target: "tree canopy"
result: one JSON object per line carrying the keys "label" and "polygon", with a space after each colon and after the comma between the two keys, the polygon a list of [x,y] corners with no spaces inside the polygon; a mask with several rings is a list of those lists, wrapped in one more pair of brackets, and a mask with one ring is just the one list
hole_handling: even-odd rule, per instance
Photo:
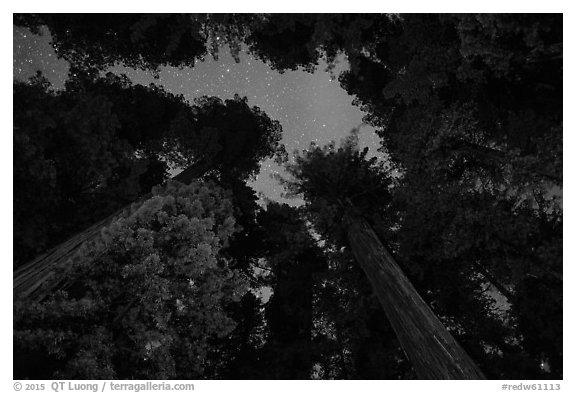
{"label": "tree canopy", "polygon": [[[227,336],[236,326],[225,310],[226,303],[239,301],[248,289],[246,280],[229,268],[227,261],[218,254],[236,229],[231,202],[221,188],[209,183],[194,183],[188,186],[170,182],[165,188],[155,188],[152,197],[126,217],[121,217],[102,232],[98,241],[83,246],[62,270],[61,274],[69,275],[71,284],[41,304],[34,302],[15,302],[15,375],[19,378],[142,379],[147,378],[170,379],[192,379],[209,376],[204,372],[209,359],[211,338]],[[30,362],[39,366],[30,368]]]}
{"label": "tree canopy", "polygon": [[[488,378],[517,379],[562,378],[562,238],[563,23],[561,14],[257,14],[133,15],[15,14],[14,23],[36,31],[46,25],[58,54],[71,63],[71,77],[63,91],[55,93],[40,75],[28,83],[14,82],[14,217],[15,267],[20,265],[147,192],[153,185],[165,182],[170,168],[185,169],[185,183],[201,177],[205,182],[186,187],[168,186],[175,198],[162,192],[113,225],[97,243],[85,246],[66,272],[75,282],[44,302],[15,305],[15,343],[22,354],[16,357],[17,372],[26,377],[31,362],[54,365],[39,377],[174,378],[421,378],[395,320],[381,308],[381,290],[358,262],[346,221],[355,216],[389,252],[425,304]],[[115,63],[158,72],[162,66],[190,67],[209,54],[216,57],[221,44],[228,44],[238,62],[241,47],[280,72],[298,69],[313,72],[323,58],[331,70],[342,54],[350,67],[338,76],[339,83],[365,114],[364,122],[375,127],[384,161],[357,147],[357,129],[342,145],[312,146],[284,163],[290,176],[283,181],[289,194],[302,196],[306,205],[297,209],[274,203],[261,207],[246,181],[254,177],[263,158],[283,155],[280,124],[242,98],[201,97],[191,104],[159,87],[134,85],[125,77],[102,73]],[[188,322],[199,323],[193,335],[183,329]],[[201,275],[185,260],[208,269]],[[91,323],[99,327],[87,335],[82,333]],[[138,307],[130,299],[143,298]],[[82,374],[88,366],[95,374]]]}
{"label": "tree canopy", "polygon": [[[249,107],[247,100],[237,96],[229,100],[203,97],[193,105],[157,86],[133,85],[127,78],[111,75],[95,79],[80,73],[68,80],[65,91],[51,91],[46,80],[39,75],[29,83],[14,82],[14,180],[16,189],[20,190],[15,196],[15,268],[79,230],[88,226],[149,191],[151,187],[164,181],[169,175],[168,169],[195,166],[195,177],[211,171],[220,177],[244,179],[256,174],[262,158],[274,156],[280,147],[281,127],[257,107]],[[44,196],[40,201],[37,196],[39,191]]]}

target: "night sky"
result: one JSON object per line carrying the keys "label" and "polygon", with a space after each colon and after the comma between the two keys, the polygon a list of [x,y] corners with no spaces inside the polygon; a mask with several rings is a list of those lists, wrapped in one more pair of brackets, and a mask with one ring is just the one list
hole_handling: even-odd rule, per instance
{"label": "night sky", "polygon": [[[258,106],[267,113],[269,117],[280,122],[283,129],[283,141],[289,153],[307,148],[312,140],[321,146],[333,140],[338,141],[349,134],[350,130],[362,124],[362,112],[352,104],[352,98],[340,86],[338,81],[326,71],[326,64],[321,62],[313,74],[302,71],[287,71],[281,74],[273,70],[267,65],[244,52],[240,54],[241,63],[235,63],[227,48],[221,48],[218,62],[208,55],[204,62],[199,62],[192,68],[179,69],[171,67],[162,67],[158,79],[154,79],[151,73],[118,66],[111,70],[117,73],[126,73],[134,83],[146,85],[153,83],[164,86],[166,90],[175,94],[183,94],[191,103],[194,98],[205,95],[228,99],[237,94],[248,97],[250,106]],[[41,36],[31,34],[27,29],[14,27],[13,32],[13,78],[27,79],[40,69],[56,88],[62,88],[67,76],[68,64],[57,56],[50,44],[50,35],[46,32]],[[292,204],[301,204],[300,200],[286,200],[280,196],[284,190],[271,176],[275,172],[285,173],[272,159],[262,163],[261,171],[255,182],[251,183],[254,189],[267,198]],[[370,126],[360,128],[360,147],[369,146],[371,154],[375,154],[380,141]],[[340,57],[335,75],[347,68],[347,61]]]}

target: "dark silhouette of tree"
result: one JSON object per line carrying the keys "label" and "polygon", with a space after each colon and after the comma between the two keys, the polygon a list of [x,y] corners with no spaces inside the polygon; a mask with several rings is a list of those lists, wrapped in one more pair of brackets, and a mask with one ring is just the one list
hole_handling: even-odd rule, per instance
{"label": "dark silhouette of tree", "polygon": [[250,108],[246,97],[242,98],[237,95],[232,99],[223,101],[217,98],[204,96],[196,100],[195,104],[199,108],[193,123],[194,129],[199,130],[195,133],[176,131],[175,139],[176,151],[184,155],[184,165],[205,166],[222,174],[221,176],[244,180],[256,174],[262,159],[273,156],[278,152],[282,129],[279,122],[271,120],[266,114],[257,107]]}
{"label": "dark silhouette of tree", "polygon": [[374,159],[366,160],[367,150],[356,152],[353,139],[347,141],[337,150],[332,146],[321,148],[313,146],[302,156],[296,156],[296,163],[287,167],[295,181],[286,183],[292,192],[302,194],[321,229],[337,216],[342,238],[346,239],[357,262],[364,271],[416,373],[420,379],[484,379],[483,374],[422,299],[362,214],[362,208],[378,197],[380,206],[385,206],[391,183],[390,174],[382,169]]}
{"label": "dark silhouette of tree", "polygon": [[[437,282],[437,288],[425,288],[438,294],[449,294],[445,284],[458,282],[456,275],[463,276],[470,284],[475,273],[481,285],[490,285],[506,297],[512,306],[506,318],[524,323],[511,322],[506,332],[498,333],[493,328],[485,329],[481,336],[489,335],[506,356],[511,356],[521,367],[499,367],[495,361],[490,375],[500,378],[509,373],[530,378],[561,377],[561,363],[561,265],[561,209],[552,196],[562,185],[562,86],[561,21],[558,15],[404,15],[396,39],[376,38],[374,52],[351,61],[351,71],[341,76],[341,82],[367,113],[366,120],[380,129],[384,148],[403,169],[404,178],[395,196],[403,212],[399,235],[399,258],[410,262],[415,274],[425,275],[427,285]],[[533,297],[515,292],[515,288],[525,288],[523,281],[535,276],[550,290],[545,311]],[[467,305],[466,297],[460,297],[457,303],[438,299],[437,303],[460,314],[478,300]],[[536,313],[550,320],[555,332],[544,336],[536,326],[542,326]],[[536,342],[547,345],[550,351],[528,349]],[[517,345],[507,345],[501,337],[515,337]],[[537,369],[543,361],[550,365],[550,373]],[[527,320],[534,320],[534,328],[527,329]],[[494,326],[475,322],[479,327]],[[540,251],[548,257],[536,257]]]}
{"label": "dark silhouette of tree", "polygon": [[160,66],[191,67],[198,61],[202,61],[209,54],[218,59],[219,48],[223,45],[228,45],[234,58],[238,61],[241,44],[245,39],[249,26],[260,24],[261,16],[248,14],[14,14],[14,24],[20,26],[29,28],[34,33],[40,32],[42,26],[46,26],[51,33],[53,45],[58,55],[79,69],[102,71],[118,63],[133,68],[150,70],[157,73]]}
{"label": "dark silhouette of tree", "polygon": [[120,114],[120,108],[129,98],[114,95],[121,90],[108,85],[106,91],[82,91],[71,89],[58,93],[49,91],[47,81],[38,76],[29,84],[18,82],[14,83],[14,179],[16,188],[14,209],[15,219],[15,232],[14,241],[15,251],[14,266],[18,266],[79,230],[109,214],[136,197],[143,190],[149,190],[151,186],[162,182],[167,177],[167,166],[160,158],[158,153],[146,152],[146,145],[151,144],[151,135],[138,135],[140,145],[134,144],[134,127],[141,131],[148,120],[161,134],[162,128],[167,129],[174,114],[160,117],[154,121],[150,116],[142,118],[136,108],[152,96],[159,94],[158,101],[164,100],[166,105],[173,105],[173,112],[179,110],[177,100],[173,100],[166,94],[155,93],[143,88],[139,95],[132,89],[133,107]]}
{"label": "dark silhouette of tree", "polygon": [[[491,336],[502,350],[526,366],[525,377],[543,378],[561,375],[560,359],[562,336],[560,329],[542,336],[538,321],[549,318],[558,329],[562,325],[561,306],[561,210],[552,196],[562,187],[562,15],[408,15],[322,15],[307,21],[309,42],[300,44],[311,53],[324,50],[329,60],[342,50],[350,62],[350,70],[340,76],[341,83],[366,113],[365,121],[376,127],[382,139],[382,147],[398,165],[404,177],[394,196],[403,211],[399,234],[399,257],[407,262],[415,275],[426,275],[428,284],[438,282],[438,288],[425,288],[441,296],[454,292],[446,290],[445,283],[455,283],[470,289],[488,285],[498,290],[513,305],[508,317],[523,323],[512,323],[513,333],[494,330],[495,323],[472,322],[480,315],[470,317],[470,325],[488,326],[480,336]],[[549,288],[546,307],[529,303],[537,298],[514,292],[514,288],[526,288],[523,281],[534,275],[543,282],[536,287]],[[444,298],[444,307],[457,314],[481,301],[485,310],[490,300],[472,296],[469,304],[463,299],[456,304]],[[308,67],[315,64],[292,64],[289,57],[283,58],[259,56],[278,68]],[[532,364],[518,358],[537,342],[546,345],[551,351],[529,350]],[[501,338],[510,335],[527,339],[520,347],[503,343]],[[518,376],[518,369],[493,367],[492,376],[502,378],[507,371]],[[549,374],[537,371],[541,361],[551,364]],[[534,328],[527,329],[527,320],[534,321]],[[438,272],[455,272],[450,278]],[[293,23],[287,15],[283,24]],[[542,251],[547,257],[536,257]],[[541,231],[540,227],[555,228]],[[487,359],[486,364],[497,364]]]}
{"label": "dark silhouette of tree", "polygon": [[407,359],[385,314],[365,274],[355,261],[348,248],[331,245],[324,248],[328,259],[329,268],[316,278],[314,296],[314,319],[313,342],[316,378],[330,379],[415,379],[413,368]]}
{"label": "dark silhouette of tree", "polygon": [[229,303],[225,309],[236,325],[235,329],[225,337],[218,338],[210,341],[212,349],[209,357],[210,362],[207,368],[207,374],[219,379],[259,379],[263,370],[260,361],[260,351],[266,341],[265,330],[265,321],[263,313],[264,306],[261,299],[252,292],[247,292],[238,303]]}
{"label": "dark silhouette of tree", "polygon": [[307,379],[311,378],[313,357],[312,344],[313,310],[313,297],[314,275],[327,268],[325,258],[321,250],[313,241],[298,211],[286,205],[268,203],[266,211],[261,213],[258,219],[264,233],[262,242],[266,251],[264,255],[270,266],[273,277],[272,295],[266,306],[265,314],[269,332],[268,341],[262,349],[262,366],[264,373],[263,377],[267,379]]}
{"label": "dark silhouette of tree", "polygon": [[238,302],[248,289],[247,281],[232,269],[219,252],[236,229],[233,214],[233,206],[222,189],[210,183],[195,182],[187,186],[172,181],[164,188],[156,188],[152,198],[106,227],[96,239],[83,245],[59,272],[67,276],[67,285],[44,302],[16,300],[14,307],[15,378],[114,379],[192,379],[209,376],[206,371],[212,349],[209,340],[214,337],[226,337],[236,326],[225,310],[225,304]]}
{"label": "dark silhouette of tree", "polygon": [[272,14],[266,16],[261,23],[252,25],[245,40],[249,48],[249,51],[262,60],[267,62],[275,69],[282,73],[286,70],[296,70],[299,66],[311,71],[317,63],[321,53],[313,44],[314,25],[316,18],[315,14]]}
{"label": "dark silhouette of tree", "polygon": [[[54,99],[70,103],[65,95],[94,96],[104,101],[107,96],[111,103],[105,105],[121,108],[120,125],[114,133],[114,143],[124,147],[122,154],[129,157],[152,156],[156,162],[162,159],[177,167],[186,169],[175,178],[185,184],[208,173],[219,178],[233,178],[244,180],[256,173],[261,159],[272,156],[278,150],[281,131],[279,123],[270,119],[258,107],[250,108],[246,100],[239,97],[225,101],[203,97],[192,107],[185,104],[182,100],[154,87],[147,90],[135,86],[133,94],[124,90],[133,90],[129,82],[110,76],[106,82],[98,81],[92,93],[92,85],[81,87],[76,93],[66,91]],[[101,215],[85,217],[80,223],[76,222],[73,230],[81,231],[65,242],[33,260],[15,272],[15,293],[19,296],[45,296],[50,288],[39,288],[52,267],[62,262],[83,242],[97,234],[102,226],[107,224],[124,209],[117,209],[136,199],[148,190],[139,189],[123,199],[114,199],[115,204]],[[29,117],[25,111],[21,118],[33,124],[24,126],[14,134],[26,134],[28,128],[49,126],[58,128],[62,121],[71,122],[71,136],[75,138],[77,132],[88,132],[90,128],[83,127],[87,119],[115,121],[112,115],[98,116],[98,112],[91,113],[91,117],[81,112],[73,118],[65,117],[61,121],[57,118],[50,123],[40,116]],[[63,145],[49,157],[64,161],[62,167],[74,167],[70,158],[66,156],[68,151]],[[98,184],[109,179],[103,170],[93,170],[91,176],[96,177],[90,184],[98,190]],[[51,101],[50,94],[45,92],[42,99],[35,102],[38,108]],[[90,151],[104,148],[99,143],[88,140]],[[156,135],[147,127],[148,121],[158,125]],[[59,234],[57,241],[61,241],[74,232],[70,231]],[[20,118],[19,110],[24,110],[25,106],[16,106],[15,120]],[[165,167],[161,177],[156,177],[160,183],[166,176]],[[150,113],[142,114],[142,108],[149,108]],[[93,106],[85,106],[84,110],[89,112]],[[154,182],[149,178],[144,185]],[[89,159],[92,166],[92,157],[84,155]],[[60,219],[66,221],[67,214]],[[82,179],[87,175],[77,177]]]}
{"label": "dark silhouette of tree", "polygon": [[14,19],[15,24],[28,27],[37,31],[42,24],[48,26],[52,35],[57,53],[74,65],[102,70],[117,63],[123,63],[128,67],[157,69],[159,65],[193,66],[196,60],[201,60],[207,54],[206,37],[202,36],[202,25],[189,15],[181,14],[47,14],[22,15],[15,14]]}
{"label": "dark silhouette of tree", "polygon": [[[344,217],[369,237],[371,246],[381,241],[440,320],[490,378],[562,378],[562,204],[555,196],[562,190],[562,15],[485,14],[433,15],[340,14],[224,15],[92,15],[15,15],[14,23],[34,29],[47,24],[59,54],[71,62],[78,82],[82,73],[105,69],[116,62],[156,71],[160,65],[189,66],[209,53],[216,57],[219,42],[229,43],[236,58],[242,41],[250,52],[279,71],[297,69],[314,70],[320,58],[326,58],[331,69],[338,54],[345,53],[351,68],[338,77],[342,86],[366,114],[364,121],[374,126],[399,177],[394,184],[354,158],[354,164],[334,172],[330,160],[312,160],[324,177],[309,171],[316,188],[308,195],[312,222],[332,249],[332,258],[345,260],[353,250],[346,249],[336,258],[341,245],[350,243],[339,219]],[[246,275],[267,249],[253,246],[261,241],[253,193],[246,193],[244,181],[257,165],[258,160],[243,160],[241,134],[214,132],[213,124],[226,128],[218,114],[244,105],[204,98],[199,105],[211,109],[196,116],[161,92],[151,93],[145,88],[114,89],[100,81],[84,91],[99,89],[98,95],[76,93],[74,104],[51,98],[51,108],[73,119],[86,118],[100,142],[75,136],[74,120],[57,122],[60,133],[83,152],[96,154],[106,146],[105,162],[82,157],[53,159],[63,150],[34,136],[54,119],[49,110],[31,110],[38,105],[22,105],[36,121],[22,120],[33,133],[15,133],[15,180],[30,192],[14,199],[24,208],[15,210],[15,222],[31,222],[15,229],[15,239],[38,239],[16,247],[32,255],[72,233],[94,221],[89,214],[104,214],[97,203],[120,206],[165,177],[165,160],[189,169],[180,175],[185,182],[204,174],[234,190],[234,201],[245,236],[235,236],[226,251]],[[313,285],[314,312],[312,360],[314,371],[324,378],[380,377],[384,378],[413,377],[398,351],[398,342],[389,337],[370,345],[367,338],[378,334],[390,336],[391,328],[382,315],[362,303],[360,269],[345,280],[328,275],[323,288]],[[255,375],[254,368],[240,367],[241,359],[257,364],[265,343],[255,340],[263,321],[258,301],[245,295],[242,305],[232,304],[243,327],[228,343],[228,356],[234,359],[238,375]],[[60,207],[69,212],[73,200],[85,224],[60,229],[54,216]],[[115,137],[119,133],[140,156],[125,156]],[[255,142],[255,157],[267,157],[266,137]],[[28,92],[20,102],[42,102],[40,89]],[[86,174],[104,172],[110,180],[105,183]],[[112,114],[119,118],[120,128],[103,121]],[[68,245],[72,249],[86,238],[86,232]],[[391,373],[377,374],[379,364],[385,364]],[[47,195],[40,204],[35,197],[36,189]],[[80,82],[70,83],[68,88],[83,92]],[[357,316],[358,323],[342,317],[347,313]],[[339,214],[352,205],[356,214]],[[137,105],[131,107],[130,96],[140,97]],[[78,160],[79,166],[67,168],[70,159]],[[64,247],[52,260],[68,255]]]}

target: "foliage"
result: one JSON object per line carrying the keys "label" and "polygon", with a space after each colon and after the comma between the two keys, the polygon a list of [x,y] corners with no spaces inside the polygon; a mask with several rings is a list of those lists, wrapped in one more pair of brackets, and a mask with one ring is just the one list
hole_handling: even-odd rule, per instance
{"label": "foliage", "polygon": [[[389,210],[399,213],[394,245],[402,262],[415,282],[440,313],[467,325],[458,327],[465,335],[459,339],[469,347],[472,342],[487,344],[472,351],[493,378],[502,378],[506,375],[540,378],[561,377],[561,247],[561,202],[554,196],[562,186],[562,23],[560,15],[419,15],[373,16],[371,22],[366,15],[353,15],[355,36],[340,32],[325,21],[316,25],[327,29],[324,40],[316,40],[316,47],[331,48],[331,54],[343,49],[350,62],[350,70],[340,75],[340,82],[366,113],[365,121],[374,126],[382,139],[382,147],[403,176],[394,190],[393,204]],[[494,291],[497,286],[509,293],[510,310],[504,313],[506,322],[497,322],[491,314],[501,314],[502,305],[486,294],[487,287]],[[541,301],[529,295],[528,281],[533,288],[547,288],[546,307],[541,307]],[[523,368],[502,367],[497,352]],[[538,368],[542,361],[551,367],[548,374]],[[488,346],[494,349],[488,357],[479,356]],[[339,17],[327,15],[329,22]],[[543,319],[551,321],[544,329]],[[450,299],[457,293],[458,303]]]}
{"label": "foliage", "polygon": [[[208,376],[204,372],[210,351],[210,338],[227,336],[236,325],[223,309],[227,304],[238,302],[247,290],[247,282],[229,267],[229,262],[219,256],[220,249],[226,246],[228,239],[235,230],[231,204],[222,190],[212,184],[194,183],[188,186],[169,182],[165,189],[156,188],[152,197],[125,217],[121,217],[103,231],[99,240],[80,249],[63,272],[73,284],[42,303],[16,303],[14,313],[16,368],[17,378],[44,377],[74,379],[120,378],[137,379],[189,379]],[[35,369],[28,367],[30,361],[43,361],[43,366]]]}
{"label": "foliage", "polygon": [[327,251],[328,269],[317,276],[314,289],[314,315],[313,340],[316,379],[414,379],[415,375],[411,365],[404,353],[389,322],[364,273],[354,261],[348,247],[341,247]]}
{"label": "foliage", "polygon": [[[558,376],[561,369],[552,366],[548,375],[538,369],[540,363],[562,364],[558,356],[562,340],[561,327],[561,256],[557,251],[562,248],[561,209],[552,192],[556,183],[546,173],[559,173],[558,156],[551,158],[551,154],[559,145],[540,145],[530,153],[497,142],[480,120],[479,111],[470,106],[443,108],[437,102],[429,106],[411,109],[401,129],[405,142],[397,150],[406,169],[394,196],[394,209],[400,213],[401,225],[398,232],[399,256],[414,273],[422,278],[424,292],[431,291],[436,298],[437,306],[474,324],[472,337],[502,351],[504,358],[512,356],[518,364],[523,364],[525,377],[543,378]],[[504,315],[507,325],[490,322],[479,322],[487,312],[501,314],[498,309],[506,308],[501,299],[498,303],[481,293],[489,288],[500,293],[511,307]],[[545,282],[550,294],[546,310],[540,308],[536,299],[515,289],[524,287],[527,279],[537,288]],[[486,360],[487,368],[495,378],[502,378],[509,373],[518,377],[519,369],[505,369],[500,363]],[[531,319],[537,326],[542,318],[548,318],[547,333],[542,336],[537,328],[528,328],[526,322]],[[535,340],[546,344],[549,350],[529,350]],[[458,304],[450,300],[451,286],[458,295]],[[550,134],[542,138],[558,139],[557,130],[552,129]],[[540,249],[545,249],[546,258],[537,257]],[[487,310],[474,315],[468,310]],[[472,296],[462,296],[466,287]],[[537,169],[528,163],[541,162]],[[542,283],[537,285],[531,280],[535,278]],[[532,357],[531,363],[520,359]],[[523,328],[516,323],[523,320]]]}
{"label": "foliage", "polygon": [[79,229],[101,218],[103,214],[110,213],[138,193],[143,184],[153,181],[162,181],[165,168],[154,164],[155,160],[144,157],[130,156],[131,146],[117,136],[122,126],[114,112],[113,104],[103,96],[96,94],[71,92],[57,93],[47,90],[47,82],[38,76],[29,84],[14,82],[14,183],[16,192],[14,209],[15,225],[15,267]]}
{"label": "foliage", "polygon": [[340,220],[351,203],[359,210],[371,215],[383,215],[390,201],[390,190],[393,185],[392,167],[387,162],[379,161],[377,157],[367,158],[368,148],[358,150],[356,130],[353,130],[350,136],[343,141],[340,147],[336,148],[334,143],[321,147],[311,144],[309,149],[295,156],[294,163],[287,163],[286,167],[291,179],[280,179],[288,189],[289,195],[301,195],[306,202],[307,211],[316,229],[325,236],[342,242],[341,224]]}
{"label": "foliage", "polygon": [[[199,175],[210,171],[219,176],[242,180],[257,173],[261,159],[273,155],[280,147],[281,127],[257,107],[249,107],[245,98],[236,97],[230,100],[204,97],[193,106],[158,86],[133,85],[126,77],[109,74],[104,78],[94,78],[88,74],[73,69],[75,75],[68,82],[64,91],[56,92],[50,90],[46,80],[39,75],[29,83],[14,82],[14,143],[15,221],[15,268],[71,235],[110,214],[167,179],[169,167],[182,168],[195,164],[203,170]],[[37,200],[40,192],[43,196],[42,201]]]}
{"label": "foliage", "polygon": [[73,66],[83,70],[102,71],[119,63],[131,68],[150,70],[157,76],[160,66],[191,67],[198,61],[203,61],[208,53],[217,60],[220,47],[227,45],[238,63],[241,44],[246,38],[249,26],[258,25],[261,19],[258,15],[242,14],[14,14],[14,23],[19,26],[27,27],[34,33],[41,33],[41,26],[47,26],[51,34],[53,45],[58,55],[68,61]]}
{"label": "foliage", "polygon": [[135,14],[51,14],[23,15],[15,14],[14,23],[37,30],[41,25],[48,25],[53,38],[56,51],[72,64],[102,70],[119,62],[133,68],[156,68],[161,64],[165,64],[167,57],[173,58],[167,64],[182,66],[193,66],[195,61],[203,58],[207,53],[205,45],[205,37],[202,37],[200,25],[187,15]]}
{"label": "foliage", "polygon": [[203,96],[195,100],[196,111],[192,125],[194,132],[190,132],[190,126],[185,123],[174,125],[171,133],[172,139],[168,144],[169,148],[183,158],[182,162],[175,161],[184,167],[194,162],[204,162],[208,164],[210,169],[214,170],[226,178],[244,180],[251,176],[255,175],[259,168],[261,160],[275,155],[281,146],[279,142],[281,138],[282,129],[280,123],[271,119],[257,107],[249,107],[247,98],[235,95],[233,99],[223,100],[216,97]]}
{"label": "foliage", "polygon": [[[352,202],[390,247],[403,269],[437,315],[490,378],[562,378],[562,16],[553,14],[417,14],[395,15],[373,14],[113,16],[15,15],[15,22],[33,28],[47,23],[59,53],[80,69],[103,69],[116,62],[157,71],[160,65],[189,66],[209,52],[216,57],[220,41],[230,44],[236,56],[243,41],[250,52],[280,72],[300,68],[313,72],[322,56],[332,69],[339,54],[345,55],[351,67],[338,78],[382,139],[381,149],[392,161],[380,163],[355,147],[352,138],[340,148],[312,146],[287,167],[294,178],[286,183],[289,193],[301,193],[307,201],[306,212],[329,252],[330,269],[313,279],[313,363],[317,378],[409,378],[413,375],[363,278],[350,259],[338,220]],[[142,170],[133,157],[121,159],[123,150],[112,135],[119,134],[156,166],[156,175],[165,170],[156,158],[159,153],[175,166],[206,164],[209,176],[234,188],[236,206],[242,206],[244,235],[233,237],[228,253],[245,274],[264,255],[278,268],[298,260],[300,240],[307,238],[303,227],[286,225],[283,214],[257,223],[253,196],[237,184],[256,172],[259,159],[279,152],[280,127],[238,97],[227,101],[203,97],[191,112],[164,92],[161,100],[139,99],[137,117],[129,104],[116,111],[120,100],[103,99],[105,89],[99,88],[99,96],[73,98],[74,110],[51,98],[50,109],[40,110],[40,82],[16,108],[29,110],[29,118],[15,113],[15,188],[25,190],[15,200],[15,222],[29,222],[15,229],[16,249],[42,250],[50,233],[59,233],[58,221],[46,211],[76,212],[64,201],[79,200],[89,213],[94,206],[58,185],[65,179],[89,179],[91,194],[104,203],[102,183],[80,174],[125,172],[125,177],[117,175],[118,191],[134,189],[125,185]],[[224,346],[236,367],[229,375],[263,375],[239,363],[274,358],[261,350],[272,347],[273,332],[262,333],[263,305],[246,296],[237,315],[245,329]],[[87,116],[92,105],[99,114],[91,122],[90,145],[81,146],[78,168],[54,153],[54,141],[44,142],[55,124],[66,124],[52,114],[66,111],[70,124]],[[309,281],[303,280],[293,296],[299,307],[308,307]],[[282,310],[289,303],[279,295],[268,307]],[[165,108],[166,118],[151,108]],[[109,157],[106,162],[82,158]],[[109,95],[121,97],[132,88]],[[147,88],[141,88],[139,96],[149,96]],[[46,196],[38,203],[36,189]],[[269,284],[279,286],[287,282],[273,281]],[[77,168],[78,173],[62,176]]]}
{"label": "foliage", "polygon": [[[506,358],[525,363],[523,372],[542,378],[547,376],[527,360],[531,356],[555,365],[558,359],[554,354],[559,353],[557,324],[539,333],[538,343],[548,342],[550,350],[537,353],[529,347],[536,344],[530,336],[522,334],[518,340],[519,331],[536,333],[527,326],[541,326],[544,318],[561,323],[561,314],[557,305],[558,293],[554,296],[548,309],[523,310],[523,314],[516,314],[520,307],[527,307],[527,293],[514,293],[508,301],[512,303],[512,312],[502,314],[502,305],[485,292],[492,287],[507,288],[508,283],[523,283],[530,277],[548,277],[546,281],[553,280],[558,261],[556,243],[546,239],[555,238],[558,226],[550,222],[551,217],[542,211],[539,219],[528,206],[511,209],[507,203],[491,204],[497,194],[477,188],[467,189],[460,176],[458,182],[448,183],[451,176],[448,168],[427,173],[428,177],[417,181],[422,189],[410,189],[412,172],[393,182],[389,173],[379,168],[375,159],[367,160],[347,142],[337,151],[333,144],[323,148],[315,147],[296,157],[294,164],[288,164],[288,170],[295,180],[285,181],[292,193],[301,192],[307,202],[306,208],[316,228],[332,248],[345,250],[349,246],[338,219],[350,208],[365,216],[392,248],[413,283],[453,335],[492,378],[502,378],[509,374],[518,375],[518,370],[502,370]],[[354,370],[354,356],[360,343],[358,334],[352,334],[345,343],[346,332],[340,320],[340,355],[331,361],[325,358],[323,370],[337,370],[344,377]],[[525,248],[537,246],[541,241],[549,258],[530,265],[524,256],[516,260],[517,250],[510,250],[506,240],[513,234],[518,238],[524,230],[528,230]],[[323,283],[324,292],[333,285],[334,295],[342,296],[346,282],[339,280],[337,284]],[[320,310],[324,313],[332,308],[341,309],[344,305],[324,303]],[[332,332],[339,327],[338,322],[327,325],[325,321],[322,326]],[[358,195],[353,205],[344,203],[346,197],[352,200],[352,195]],[[330,335],[324,334],[323,342],[327,345]],[[445,184],[445,189],[439,189],[438,183]],[[534,232],[538,226],[542,228],[538,234]],[[328,320],[325,315],[320,321]]]}
{"label": "foliage", "polygon": [[268,365],[258,374],[267,379],[310,379],[312,371],[313,352],[312,341],[313,309],[313,293],[316,276],[326,268],[326,260],[322,251],[315,243],[299,210],[288,206],[270,202],[258,217],[258,221],[262,228],[263,234],[261,241],[265,251],[263,255],[270,270],[270,283],[272,294],[266,305],[265,314],[268,331],[267,340],[261,351],[262,363]]}
{"label": "foliage", "polygon": [[251,53],[264,61],[269,62],[272,67],[282,73],[287,69],[296,70],[300,65],[311,71],[318,62],[319,52],[310,42],[314,31],[313,24],[316,17],[312,14],[271,14],[265,16],[263,21],[257,25],[252,26],[249,34],[245,39]]}

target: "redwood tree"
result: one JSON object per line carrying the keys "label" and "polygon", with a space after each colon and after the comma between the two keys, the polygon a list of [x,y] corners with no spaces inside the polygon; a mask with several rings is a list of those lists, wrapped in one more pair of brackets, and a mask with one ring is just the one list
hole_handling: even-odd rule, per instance
{"label": "redwood tree", "polygon": [[[51,92],[42,82],[30,85],[15,83],[15,93],[22,105],[15,105],[15,149],[23,153],[16,157],[16,179],[20,185],[14,197],[19,202],[23,194],[32,200],[34,192],[26,181],[28,167],[49,165],[39,182],[62,199],[83,207],[88,213],[73,218],[78,224],[47,244],[59,244],[46,251],[46,243],[36,250],[45,252],[14,271],[14,293],[16,297],[44,298],[54,287],[45,286],[55,267],[63,263],[84,242],[94,238],[104,226],[130,207],[130,201],[143,202],[151,186],[167,177],[166,163],[161,166],[159,177],[156,171],[127,193],[125,182],[116,186],[122,198],[109,197],[111,204],[98,215],[91,212],[95,205],[102,202],[98,197],[114,183],[114,170],[126,161],[133,167],[143,156],[153,162],[165,162],[184,170],[174,178],[186,184],[206,174],[222,179],[232,179],[243,182],[258,171],[260,161],[275,154],[280,147],[281,127],[257,107],[250,107],[246,99],[238,96],[224,101],[215,97],[200,97],[193,106],[185,102],[182,97],[172,95],[155,86],[148,87],[134,86],[125,78],[109,75],[104,79],[96,79],[80,73],[68,83],[64,92]],[[80,145],[87,153],[77,158],[53,138],[61,133]],[[74,181],[74,191],[81,186],[84,193],[89,193],[91,205],[59,184]],[[55,207],[46,203],[39,207],[50,223],[50,210]],[[59,219],[69,223],[69,219],[63,212]],[[75,170],[81,173],[74,176],[65,176]],[[131,176],[138,179],[142,169]],[[62,209],[60,200],[53,203]],[[114,153],[101,154],[108,149]]]}
{"label": "redwood tree", "polygon": [[419,378],[426,379],[483,379],[484,375],[474,362],[460,346],[415,289],[364,216],[377,213],[386,207],[393,181],[389,169],[374,158],[366,160],[367,149],[361,152],[356,149],[356,140],[352,137],[337,150],[333,144],[324,148],[313,146],[302,155],[297,156],[295,164],[288,164],[288,170],[295,179],[286,183],[292,193],[304,195],[312,219],[316,224],[318,230],[347,243],[356,259],[368,278],[405,352],[412,363]]}
{"label": "redwood tree", "polygon": [[248,290],[248,284],[239,271],[231,270],[229,259],[221,257],[220,250],[236,230],[232,203],[227,192],[212,183],[194,182],[190,185],[170,181],[165,187],[156,187],[151,198],[105,227],[93,241],[85,243],[56,273],[66,276],[64,288],[50,295],[46,301],[15,300],[14,316],[15,378],[118,379],[191,379],[209,377],[214,339],[225,337],[235,328],[235,323],[226,310],[230,303],[237,303]]}

